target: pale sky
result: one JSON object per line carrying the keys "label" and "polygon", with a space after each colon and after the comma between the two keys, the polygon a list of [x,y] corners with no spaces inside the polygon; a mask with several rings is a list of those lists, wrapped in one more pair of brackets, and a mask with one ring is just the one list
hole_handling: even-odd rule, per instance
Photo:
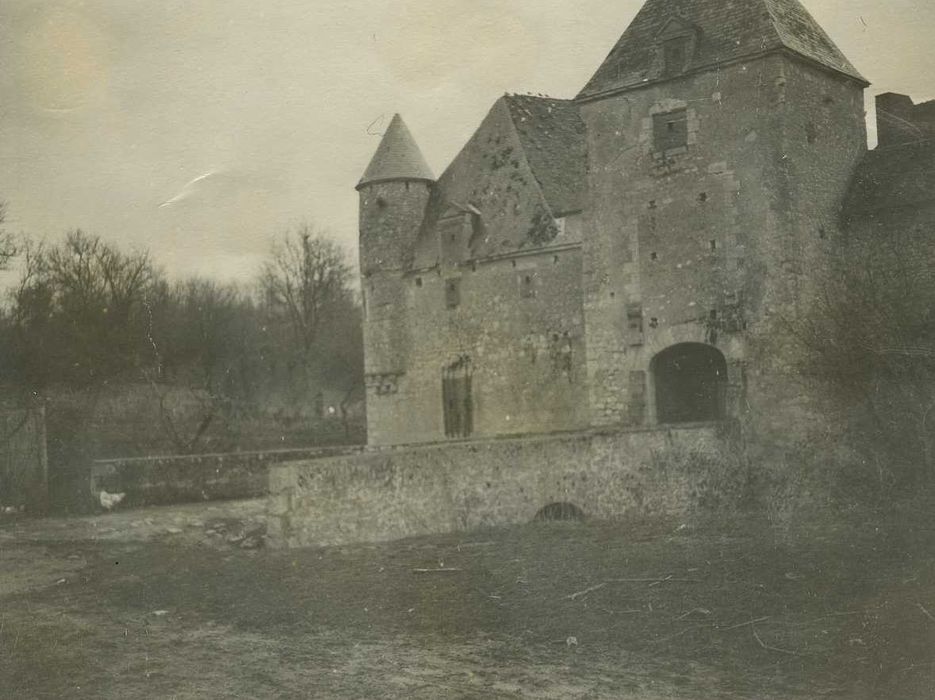
{"label": "pale sky", "polygon": [[[314,223],[356,252],[357,182],[378,142],[381,129],[396,110],[402,113],[436,173],[440,174],[503,92],[539,93],[572,98],[603,60],[642,2],[633,0],[0,0],[0,198],[9,202],[8,228],[49,238],[76,226],[128,247],[146,247],[172,276],[198,274],[223,279],[252,279],[272,235],[306,220]],[[872,85],[868,93],[903,91],[919,101],[935,97],[935,2],[924,0],[805,0],[805,5]]]}

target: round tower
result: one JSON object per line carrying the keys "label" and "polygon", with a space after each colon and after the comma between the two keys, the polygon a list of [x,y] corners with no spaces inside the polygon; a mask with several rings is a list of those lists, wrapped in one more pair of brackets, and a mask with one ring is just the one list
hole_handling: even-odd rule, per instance
{"label": "round tower", "polygon": [[357,187],[360,194],[359,224],[360,232],[360,259],[361,273],[365,276],[377,271],[402,271],[418,236],[434,177],[419,148],[400,115],[395,114],[377,150]]}
{"label": "round tower", "polygon": [[400,116],[395,115],[357,188],[360,194],[359,242],[364,308],[364,343],[367,404],[368,443],[387,444],[405,440],[404,427],[400,422],[409,388],[407,378],[411,357],[411,330],[405,279],[405,273],[420,231],[434,177],[415,141]]}

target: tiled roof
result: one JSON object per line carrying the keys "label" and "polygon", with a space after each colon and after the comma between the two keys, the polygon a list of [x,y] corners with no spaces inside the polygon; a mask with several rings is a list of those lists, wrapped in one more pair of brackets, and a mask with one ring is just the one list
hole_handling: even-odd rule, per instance
{"label": "tiled roof", "polygon": [[420,180],[433,181],[435,177],[406,125],[398,113],[393,118],[383,137],[379,146],[357,187],[378,182],[397,180]]}
{"label": "tiled roof", "polygon": [[558,215],[581,210],[584,206],[587,160],[586,131],[577,106],[574,101],[531,96],[513,95],[504,98],[518,134],[526,157],[553,214]]}
{"label": "tiled roof", "polygon": [[859,81],[867,83],[805,9],[798,0],[647,0],[619,41],[578,97],[584,98],[619,89],[635,86],[661,77],[662,67],[659,55],[659,38],[672,20],[694,28],[697,45],[686,67],[688,71],[781,49],[786,49]]}
{"label": "tiled roof", "polygon": [[846,220],[884,210],[916,205],[926,202],[935,202],[935,139],[916,143],[876,149],[868,152],[859,165],[852,180],[843,211]]}
{"label": "tiled roof", "polygon": [[[504,96],[495,103],[485,119],[433,187],[418,240],[413,251],[412,266],[419,268],[435,266],[439,258],[439,226],[452,216],[474,214],[476,230],[469,243],[470,254],[474,259],[548,245],[557,231],[552,219],[582,210],[585,204],[587,163],[585,126],[574,101],[530,96]],[[560,242],[576,243],[571,233]]]}

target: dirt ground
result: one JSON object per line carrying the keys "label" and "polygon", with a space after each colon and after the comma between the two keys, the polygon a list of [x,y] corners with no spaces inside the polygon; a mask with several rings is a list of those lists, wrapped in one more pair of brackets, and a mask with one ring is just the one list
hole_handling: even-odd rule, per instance
{"label": "dirt ground", "polygon": [[279,551],[263,547],[261,501],[137,510],[95,517],[0,522],[0,696],[14,698],[519,698],[935,698],[935,532],[932,507],[842,516],[833,523],[808,522],[777,529],[761,518],[529,524],[513,528],[409,540],[386,545]]}

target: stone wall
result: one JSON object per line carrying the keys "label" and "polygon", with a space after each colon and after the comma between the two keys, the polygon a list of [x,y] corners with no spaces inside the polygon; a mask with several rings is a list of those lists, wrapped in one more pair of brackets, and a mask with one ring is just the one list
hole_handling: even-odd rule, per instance
{"label": "stone wall", "polygon": [[531,521],[542,508],[553,503],[572,503],[589,517],[610,518],[633,514],[681,513],[697,505],[716,506],[736,498],[744,487],[745,472],[732,456],[724,425],[703,424],[675,429],[637,430],[612,434],[575,433],[562,436],[535,437],[375,450],[356,455],[283,464],[271,468],[268,530],[274,546],[324,546],[363,541],[383,541],[432,533],[459,531]]}
{"label": "stone wall", "polygon": [[268,493],[268,472],[272,465],[286,461],[307,459],[359,452],[360,448],[332,447],[295,450],[153,457],[105,460],[94,461],[91,468],[90,489],[92,497],[97,499],[102,490],[112,494],[125,493],[121,506],[138,506],[263,497]]}
{"label": "stone wall", "polygon": [[896,93],[885,93],[876,96],[875,100],[877,124],[878,146],[885,147],[923,141],[935,137],[935,100],[915,104],[910,96]]}
{"label": "stone wall", "polygon": [[[530,229],[537,222],[554,220],[525,156],[505,103],[500,100],[436,185],[422,229],[422,185],[364,188],[361,193],[361,266],[364,276],[368,443],[374,445],[435,442],[445,438],[442,380],[444,369],[470,357],[474,438],[584,428],[588,420],[581,282],[580,216],[566,211],[554,238],[546,244],[529,244]],[[469,206],[480,215],[484,231],[473,231]],[[448,289],[457,286],[457,303],[450,304]],[[399,269],[410,252],[413,258],[405,274]],[[382,208],[374,204],[374,196],[383,198]]]}
{"label": "stone wall", "polygon": [[[442,393],[442,371],[463,355],[470,357],[475,437],[574,429],[586,424],[586,388],[584,372],[584,334],[580,295],[580,249],[570,246],[530,254],[480,262],[441,274],[436,271],[409,274],[397,304],[406,306],[413,337],[405,370],[389,388],[368,387],[368,426],[371,445],[438,441],[445,438]],[[460,300],[457,308],[446,308],[446,285],[452,280],[458,280]],[[531,291],[524,292],[527,277]]]}
{"label": "stone wall", "polygon": [[[588,126],[589,200],[585,216],[583,264],[591,425],[654,424],[651,362],[658,352],[676,343],[703,343],[717,347],[727,360],[731,389],[730,414],[738,417],[747,407],[742,388],[772,409],[775,398],[766,383],[754,388],[744,366],[781,373],[788,359],[781,324],[799,314],[811,273],[820,271],[836,236],[836,217],[849,179],[866,146],[859,85],[780,54],[639,88],[581,105],[582,117]],[[655,118],[681,111],[685,114],[685,146],[660,149]]]}

